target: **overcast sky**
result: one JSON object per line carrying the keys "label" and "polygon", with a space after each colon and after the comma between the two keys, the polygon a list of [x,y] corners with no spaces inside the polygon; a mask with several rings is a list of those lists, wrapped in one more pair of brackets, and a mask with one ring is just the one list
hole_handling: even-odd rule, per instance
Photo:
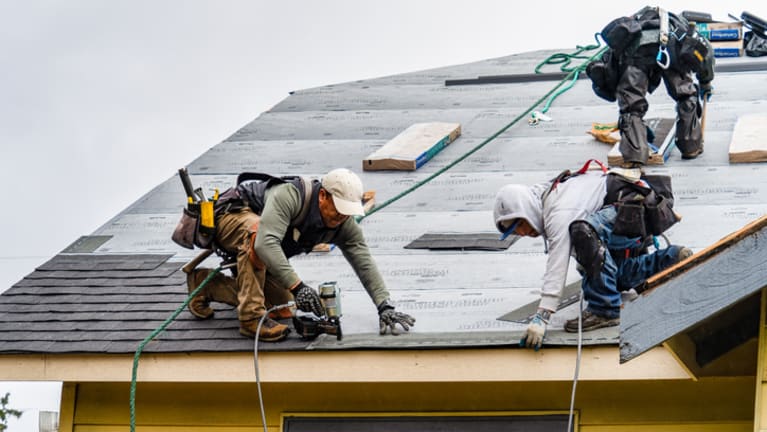
{"label": "overcast sky", "polygon": [[[0,293],[81,236],[88,235],[183,166],[298,89],[476,61],[526,51],[555,47],[571,52],[575,46],[594,43],[593,35],[613,18],[634,12],[646,4],[638,1],[594,2],[574,1],[390,0],[373,2],[360,0],[255,1],[70,0],[66,1],[0,0],[0,176],[5,205],[0,206],[0,227],[5,246],[0,253]],[[674,13],[686,10],[707,11],[720,20],[747,11],[767,19],[767,1],[750,1],[668,1],[661,5]],[[0,382],[0,395],[10,390],[12,408],[58,410],[58,386],[32,386]],[[12,425],[11,431],[37,431],[37,420],[30,415]]]}

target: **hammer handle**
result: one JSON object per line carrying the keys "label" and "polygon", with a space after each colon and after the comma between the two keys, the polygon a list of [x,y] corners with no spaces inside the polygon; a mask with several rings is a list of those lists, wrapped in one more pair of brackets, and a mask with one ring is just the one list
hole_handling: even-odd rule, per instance
{"label": "hammer handle", "polygon": [[188,263],[182,267],[182,271],[187,274],[189,274],[194,271],[196,267],[200,264],[213,253],[213,249],[205,249],[193,259]]}

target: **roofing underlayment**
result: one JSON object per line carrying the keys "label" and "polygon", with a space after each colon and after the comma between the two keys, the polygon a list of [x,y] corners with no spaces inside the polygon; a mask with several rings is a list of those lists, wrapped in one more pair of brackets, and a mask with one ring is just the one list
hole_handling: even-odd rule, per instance
{"label": "roofing underlayment", "polygon": [[[264,350],[449,347],[515,345],[527,325],[496,319],[538,299],[546,258],[542,239],[523,238],[504,251],[409,249],[403,247],[425,233],[496,235],[491,212],[496,191],[507,182],[530,184],[551,179],[565,168],[577,168],[590,158],[606,160],[610,146],[596,141],[586,133],[594,122],[616,121],[617,106],[595,97],[588,80],[582,80],[557,99],[548,113],[554,120],[530,126],[524,119],[452,169],[360,222],[369,245],[398,308],[418,318],[409,335],[379,337],[376,309],[338,249],[291,259],[304,281],[315,286],[324,281],[337,281],[342,291],[343,341],[323,336],[312,342],[302,341],[293,333],[287,342],[261,345]],[[250,171],[318,177],[336,167],[347,167],[359,173],[367,190],[375,190],[377,203],[382,203],[452,162],[519,116],[556,85],[558,81],[482,84],[470,83],[481,76],[528,74],[553,51],[537,51],[467,64],[297,91],[188,165],[192,181],[210,196],[214,188],[227,189],[241,171]],[[163,322],[187,298],[185,276],[179,268],[198,253],[178,247],[170,238],[186,200],[174,166],[165,181],[90,235],[84,236],[0,296],[0,353],[132,353],[142,339]],[[714,99],[708,105],[704,155],[684,162],[676,149],[664,165],[648,167],[648,172],[672,175],[677,210],[685,218],[667,233],[669,241],[701,250],[767,212],[767,166],[762,164],[730,164],[727,151],[738,116],[767,110],[767,59],[736,58],[718,60]],[[462,135],[415,172],[362,172],[362,160],[415,122],[460,122]],[[217,313],[212,320],[196,320],[186,309],[168,329],[145,348],[144,352],[252,351],[253,341],[239,335],[235,310],[224,304],[214,304]],[[578,337],[561,331],[564,320],[576,316],[576,304],[554,315],[546,341],[550,345],[575,345]],[[649,117],[675,117],[674,103],[661,86],[650,98]],[[617,345],[619,328],[584,333],[584,343]],[[580,279],[572,265],[567,283]],[[446,80],[470,80],[464,85],[446,85]],[[219,262],[211,258],[204,264],[214,268]]]}

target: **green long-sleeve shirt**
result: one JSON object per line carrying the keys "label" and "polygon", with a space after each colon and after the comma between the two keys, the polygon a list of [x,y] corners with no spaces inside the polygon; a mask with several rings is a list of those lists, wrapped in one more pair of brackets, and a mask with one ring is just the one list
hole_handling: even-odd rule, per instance
{"label": "green long-sleeve shirt", "polygon": [[[267,191],[258,231],[254,246],[255,252],[264,263],[271,277],[275,278],[279,284],[287,288],[294,288],[301,280],[291,265],[281,246],[283,239],[287,234],[291,221],[298,217],[301,210],[301,199],[299,191],[292,184],[286,183],[271,187]],[[361,229],[354,218],[348,218],[336,231],[334,237],[332,232],[322,242],[333,243],[339,248],[357,275],[376,306],[390,297],[388,291],[366,243]]]}

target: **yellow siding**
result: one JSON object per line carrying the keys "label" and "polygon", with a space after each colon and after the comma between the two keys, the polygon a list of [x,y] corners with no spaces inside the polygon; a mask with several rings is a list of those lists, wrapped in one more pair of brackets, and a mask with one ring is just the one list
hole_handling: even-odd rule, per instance
{"label": "yellow siding", "polygon": [[[282,415],[286,413],[335,413],[339,415],[369,412],[406,414],[424,412],[446,413],[497,412],[561,412],[569,410],[571,381],[552,382],[396,383],[356,383],[264,384],[263,389],[269,430],[278,432]],[[633,382],[617,381],[579,382],[576,402],[582,432],[620,431],[631,432],[642,430],[677,432],[685,430],[747,431],[753,427],[754,377],[712,379]],[[136,402],[138,432],[173,431],[177,430],[239,432],[247,428],[259,428],[261,424],[256,386],[250,383],[179,384],[175,383],[139,383]],[[108,431],[126,431],[129,420],[128,383],[82,383],[77,386],[74,432]]]}
{"label": "yellow siding", "polygon": [[748,432],[752,430],[752,422],[717,423],[697,423],[670,425],[649,424],[637,425],[620,425],[598,426],[589,426],[581,427],[580,432],[645,432],[649,431],[656,432],[688,432],[692,431],[699,432]]}
{"label": "yellow siding", "polygon": [[757,432],[762,431],[767,431],[767,393],[767,371],[765,371],[767,360],[767,328],[765,327],[767,324],[767,290],[763,289],[762,291],[759,334],[759,344],[757,366],[757,374],[755,394],[755,409],[753,430]]}

